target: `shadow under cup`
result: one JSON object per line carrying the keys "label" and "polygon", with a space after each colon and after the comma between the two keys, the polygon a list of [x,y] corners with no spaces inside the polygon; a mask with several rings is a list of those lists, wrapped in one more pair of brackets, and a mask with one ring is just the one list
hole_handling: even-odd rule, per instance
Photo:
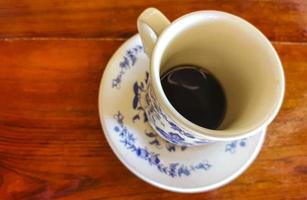
{"label": "shadow under cup", "polygon": [[222,86],[226,95],[227,107],[225,118],[218,130],[212,130],[203,128],[196,125],[186,119],[173,108],[163,92],[158,92],[158,97],[162,102],[162,107],[166,108],[179,121],[202,132],[209,132],[209,134],[223,136],[232,136],[245,134],[256,130],[268,125],[276,115],[280,107],[283,98],[284,90],[284,79],[282,67],[279,59],[273,47],[263,34],[253,26],[247,22],[239,18],[229,14],[213,11],[214,12],[207,11],[187,15],[177,20],[164,31],[160,37],[153,53],[151,74],[152,72],[153,86],[159,91],[163,91],[160,81],[160,75],[171,68],[178,65],[195,65],[204,68],[210,72],[218,79]]}

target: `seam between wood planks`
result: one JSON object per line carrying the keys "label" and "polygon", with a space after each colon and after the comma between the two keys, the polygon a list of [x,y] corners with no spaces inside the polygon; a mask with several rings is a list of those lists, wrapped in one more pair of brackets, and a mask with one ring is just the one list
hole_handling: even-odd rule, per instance
{"label": "seam between wood planks", "polygon": [[[0,41],[9,41],[7,42],[16,41],[50,41],[61,40],[66,41],[64,40],[71,41],[83,41],[81,40],[88,41],[125,41],[129,39],[130,38],[126,38],[120,37],[122,38],[103,37],[79,37],[81,38],[75,37],[17,37],[1,38],[0,36]],[[274,44],[291,45],[307,45],[307,42],[301,42],[283,41],[276,41],[272,40],[274,41],[269,41]]]}
{"label": "seam between wood planks", "polygon": [[103,37],[67,37],[17,37],[1,38],[0,36],[0,41],[25,41],[30,40],[28,41],[35,40],[43,41],[46,40],[73,40],[71,41],[78,40],[83,40],[96,41],[94,40],[101,41],[124,41],[130,38],[121,38]]}

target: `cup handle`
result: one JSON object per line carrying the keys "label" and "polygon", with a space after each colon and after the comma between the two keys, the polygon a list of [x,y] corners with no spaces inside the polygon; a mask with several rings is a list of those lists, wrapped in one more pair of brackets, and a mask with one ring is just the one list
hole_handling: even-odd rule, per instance
{"label": "cup handle", "polygon": [[170,25],[170,21],[158,10],[154,8],[147,8],[147,9],[143,11],[137,20],[137,28],[141,38],[144,48],[145,51],[149,58],[150,58],[156,42],[159,36],[166,27]]}

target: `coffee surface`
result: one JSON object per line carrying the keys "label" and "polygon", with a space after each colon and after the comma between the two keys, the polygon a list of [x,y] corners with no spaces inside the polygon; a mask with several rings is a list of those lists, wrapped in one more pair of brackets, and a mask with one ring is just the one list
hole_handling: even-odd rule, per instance
{"label": "coffee surface", "polygon": [[185,65],[180,65],[172,68],[161,76],[161,83],[165,94],[172,105],[181,115],[190,121],[200,126],[211,129],[217,129],[223,120],[225,115],[226,107],[226,98],[222,87],[217,79],[209,72],[197,66]]}

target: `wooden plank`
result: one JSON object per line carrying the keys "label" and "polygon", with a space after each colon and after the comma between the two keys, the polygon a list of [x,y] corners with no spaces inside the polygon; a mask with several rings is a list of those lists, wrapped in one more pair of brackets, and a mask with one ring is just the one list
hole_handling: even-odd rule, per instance
{"label": "wooden plank", "polygon": [[[98,88],[102,72],[108,60],[122,41],[98,40],[31,40],[0,41],[0,111],[0,199],[52,199],[56,198],[69,199],[172,199],[186,199],[187,196],[160,190],[140,180],[126,169],[113,154],[102,133],[98,116],[97,104]],[[285,69],[287,81],[287,90],[282,110],[270,128],[262,151],[254,164],[239,178],[229,185],[211,192],[189,195],[190,199],[306,199],[307,175],[307,84],[306,80],[307,72],[306,56],[307,52],[307,45],[303,45],[287,43],[276,43],[275,46],[280,54]]]}
{"label": "wooden plank", "polygon": [[118,0],[114,1],[104,0],[93,0],[89,1],[77,0],[46,0],[42,1],[30,0],[19,1],[15,0],[9,1],[0,1],[0,34],[1,38],[20,37],[63,37],[86,38],[90,37],[117,38],[127,38],[136,33],[136,20],[141,11],[150,6],[156,7],[160,9],[172,20],[190,12],[198,10],[219,10],[229,12],[239,16],[249,21],[260,29],[271,41],[282,41],[303,42],[307,42],[307,34],[306,30],[307,24],[307,2],[300,0],[247,0],[238,0],[234,1],[222,0],[218,1],[206,0],[198,0],[176,1],[150,0],[146,1],[140,0],[130,1]]}

